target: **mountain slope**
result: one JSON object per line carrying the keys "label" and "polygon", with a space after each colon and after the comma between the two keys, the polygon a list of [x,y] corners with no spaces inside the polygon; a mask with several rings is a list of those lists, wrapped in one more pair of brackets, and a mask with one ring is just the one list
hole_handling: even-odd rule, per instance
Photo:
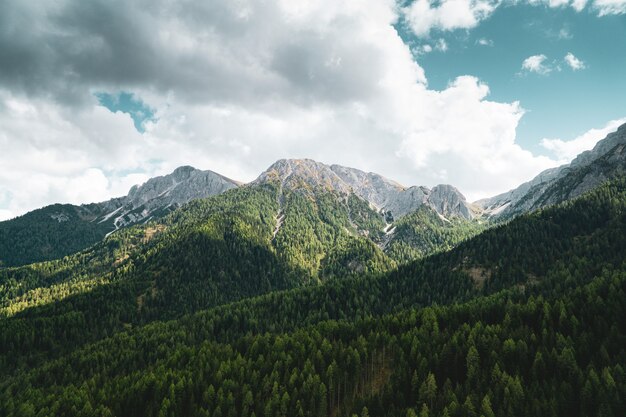
{"label": "mountain slope", "polygon": [[[274,184],[279,190],[279,203],[286,201],[285,196],[305,202],[324,201],[333,206],[332,213],[344,212],[344,218],[339,225],[347,230],[352,230],[371,241],[397,262],[402,263],[423,257],[439,251],[449,249],[461,241],[475,235],[487,225],[477,217],[477,212],[457,189],[448,185],[438,185],[431,190],[425,187],[406,188],[377,174],[365,172],[336,165],[329,166],[315,161],[305,160],[279,160],[261,174],[252,184]],[[348,250],[344,258],[358,258],[365,252],[375,256],[370,245],[368,249],[361,247]],[[282,233],[288,233],[292,237],[303,232],[283,227],[277,238],[278,243]],[[277,215],[283,225],[285,218],[282,208]],[[307,253],[306,258],[310,260],[317,259],[315,254]],[[360,273],[373,268],[361,268]],[[300,247],[294,249],[303,253]]]}
{"label": "mountain slope", "polygon": [[403,217],[389,226],[383,246],[386,254],[400,263],[423,258],[436,253],[449,250],[456,246],[461,242],[476,235],[488,227],[487,223],[479,220],[473,221],[467,221],[461,217],[453,216],[446,218],[428,206],[424,205],[413,212]]}
{"label": "mountain slope", "polygon": [[[580,199],[512,221],[465,242],[452,251],[404,267],[385,276],[333,280],[324,285],[271,294],[202,312],[169,323],[157,323],[114,336],[0,381],[0,410],[4,416],[25,415],[35,409],[42,415],[243,415],[417,415],[489,415],[510,416],[533,415],[619,415],[626,405],[625,351],[626,335],[626,266],[623,259],[626,235],[626,181],[604,185]],[[32,354],[34,346],[17,339],[14,332],[3,332],[5,359]],[[34,317],[7,318],[1,325],[24,329]],[[69,345],[77,335],[65,321],[58,329]],[[414,309],[436,302],[440,307]],[[477,297],[474,301],[444,306]]]}
{"label": "mountain slope", "polygon": [[[191,167],[179,167],[172,174],[151,179],[141,186],[134,186],[126,196],[99,203],[80,205],[52,205],[17,218],[0,223],[0,266],[15,266],[62,257],[91,246],[109,234],[121,228],[159,218],[192,200],[219,194],[240,184],[213,172],[197,170]],[[457,189],[448,185],[438,185],[431,190],[425,187],[404,187],[379,175],[337,165],[328,166],[311,160],[279,160],[259,176],[252,186],[272,182],[277,185],[280,193],[279,205],[287,193],[332,193],[340,200],[346,200],[336,207],[365,203],[369,208],[352,208],[367,216],[366,224],[357,224],[362,218],[348,219],[347,228],[366,237],[374,244],[384,248],[392,237],[388,232],[394,228],[392,223],[424,207],[435,212],[445,221],[456,219],[446,225],[461,223],[466,226],[475,220],[479,213],[477,208],[469,204]],[[395,260],[404,261],[450,247],[452,241],[439,244],[432,241]],[[439,233],[426,230],[425,236]],[[414,239],[406,243],[411,245],[420,241]]]}
{"label": "mountain slope", "polygon": [[504,219],[575,198],[593,189],[606,181],[623,176],[626,171],[626,123],[617,130],[598,142],[592,150],[581,153],[569,164],[544,171],[535,178],[513,190],[488,199],[477,201],[475,204],[481,207],[487,215]]}
{"label": "mountain slope", "polygon": [[[92,329],[72,340],[75,346],[124,329],[154,320],[171,319],[190,312],[277,290],[319,284],[332,278],[376,274],[392,270],[397,265],[364,235],[369,230],[383,229],[382,217],[370,209],[365,202],[353,196],[343,199],[331,193],[321,193],[310,199],[298,192],[285,192],[279,196],[276,185],[268,183],[234,189],[210,198],[195,200],[161,219],[119,231],[87,250],[60,260],[0,271],[0,315],[11,318],[3,324],[12,327],[3,333],[32,344],[32,325],[37,327],[37,341],[31,349],[59,353],[68,348],[64,341],[71,333],[58,332],[61,324]],[[16,359],[9,367],[22,366]]]}
{"label": "mountain slope", "polygon": [[152,178],[140,186],[133,186],[126,197],[120,200],[121,204],[117,208],[117,200],[98,204],[100,206],[110,206],[113,201],[114,209],[103,216],[99,221],[103,222],[112,221],[113,225],[117,228],[141,222],[154,217],[158,217],[194,199],[203,198],[224,192],[238,186],[237,182],[211,171],[201,171],[189,166],[182,166],[165,176]]}
{"label": "mountain slope", "polygon": [[276,162],[260,175],[254,183],[262,183],[272,179],[278,178],[282,179],[282,186],[288,189],[318,188],[343,194],[348,194],[352,193],[371,204],[376,210],[391,214],[391,218],[398,219],[416,210],[424,204],[428,205],[443,216],[452,216],[461,217],[468,220],[475,217],[477,208],[472,206],[457,189],[449,185],[438,185],[431,190],[425,187],[406,187],[375,173],[366,173],[357,169],[334,165],[329,166],[309,159],[284,159]]}
{"label": "mountain slope", "polygon": [[101,223],[95,221],[99,213],[93,213],[88,208],[66,204],[55,204],[31,212],[23,216],[8,221],[0,222],[0,267],[21,265],[48,259],[56,259],[83,249],[102,239],[111,229],[110,225]]}
{"label": "mountain slope", "polygon": [[45,207],[8,221],[0,222],[0,266],[14,266],[59,258],[89,247],[117,229],[161,217],[169,212],[193,199],[214,195],[238,186],[236,182],[211,171],[202,171],[189,167],[179,167],[171,174],[151,179],[141,186],[133,186],[127,196],[113,199],[103,202],[78,206],[67,204],[57,204]]}
{"label": "mountain slope", "polygon": [[[63,259],[0,271],[0,315],[15,319],[10,321],[15,338],[32,343],[31,324],[38,327],[37,350],[60,353],[66,349],[66,335],[58,331],[60,322],[93,329],[74,340],[72,347],[124,329],[151,321],[169,319],[202,309],[277,290],[320,284],[330,280],[388,273],[399,264],[449,247],[481,230],[475,227],[459,228],[463,233],[454,232],[462,219],[445,220],[429,206],[423,204],[421,211],[425,217],[405,215],[400,231],[407,225],[412,231],[396,235],[383,232],[388,226],[383,215],[372,209],[369,203],[352,193],[345,194],[322,188],[318,184],[302,186],[302,181],[318,174],[313,173],[297,180],[297,186],[289,186],[290,176],[282,175],[207,198],[195,200],[161,219],[121,230],[89,249]],[[404,241],[410,250],[395,250],[395,245]],[[21,366],[16,359],[10,366]]]}

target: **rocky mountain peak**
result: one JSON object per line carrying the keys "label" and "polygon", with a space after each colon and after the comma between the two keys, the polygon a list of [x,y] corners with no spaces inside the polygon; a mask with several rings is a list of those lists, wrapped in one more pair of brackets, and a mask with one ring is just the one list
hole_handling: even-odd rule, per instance
{"label": "rocky mountain peak", "polygon": [[181,166],[175,169],[170,175],[176,179],[177,180],[183,180],[189,178],[192,174],[201,171],[191,166],[185,165],[187,166]]}
{"label": "rocky mountain peak", "polygon": [[281,159],[273,164],[256,179],[253,183],[278,182],[284,190],[294,190],[309,191],[320,188],[329,191],[334,191],[342,193],[349,193],[351,189],[327,165],[310,159]]}
{"label": "rocky mountain peak", "polygon": [[603,139],[597,142],[593,149],[580,153],[571,163],[546,170],[533,179],[512,190],[494,197],[478,201],[474,203],[484,209],[486,214],[495,217],[509,218],[529,211],[548,206],[577,197],[608,180],[626,174],[626,153],[623,149],[626,145],[626,124],[622,124],[615,132],[610,133]]}
{"label": "rocky mountain peak", "polygon": [[96,211],[102,214],[101,222],[111,221],[115,229],[139,222],[145,221],[150,218],[180,206],[194,199],[202,198],[221,193],[229,189],[236,187],[240,184],[212,171],[202,171],[190,166],[182,166],[175,169],[171,174],[151,178],[143,184],[133,186],[127,196],[85,206],[92,211]]}
{"label": "rocky mountain peak", "polygon": [[328,165],[308,159],[281,159],[273,164],[256,179],[253,184],[272,182],[278,182],[284,190],[308,192],[318,189],[346,194],[352,193],[363,199],[379,211],[390,214],[391,218],[397,219],[416,210],[422,205],[427,204],[444,216],[457,216],[469,219],[474,217],[471,206],[457,189],[448,185],[440,185],[431,190],[425,187],[415,186],[408,188],[394,181],[377,174],[339,165]]}
{"label": "rocky mountain peak", "polygon": [[451,185],[445,184],[441,184],[436,186],[431,190],[427,200],[430,205],[439,213],[445,217],[456,216],[470,219],[474,217],[471,206],[457,188]]}

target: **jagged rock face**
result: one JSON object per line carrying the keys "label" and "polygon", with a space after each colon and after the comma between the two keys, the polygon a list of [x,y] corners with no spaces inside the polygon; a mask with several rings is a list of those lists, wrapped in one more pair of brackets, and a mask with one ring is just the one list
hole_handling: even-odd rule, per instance
{"label": "jagged rock face", "polygon": [[426,202],[429,191],[427,188],[414,186],[407,188],[396,182],[388,179],[376,173],[367,173],[353,168],[349,168],[338,165],[332,165],[330,168],[344,181],[350,186],[354,193],[367,201],[377,209],[392,213],[392,217],[399,218],[409,213],[414,211]]}
{"label": "jagged rock face", "polygon": [[432,191],[425,187],[411,187],[407,188],[378,174],[361,171],[357,169],[334,165],[329,166],[309,159],[284,159],[276,162],[258,177],[253,183],[278,182],[283,189],[304,192],[310,192],[317,189],[345,194],[352,193],[363,199],[379,211],[390,213],[392,218],[397,219],[416,210],[422,205],[427,204],[444,216],[456,216],[471,219],[474,215],[470,205],[455,187],[444,185],[436,186]]}
{"label": "jagged rock face", "polygon": [[176,204],[181,205],[193,199],[206,197],[217,194],[237,186],[236,182],[222,176],[211,171],[201,171],[189,166],[184,166],[176,169],[172,174],[151,179],[141,186],[133,186],[126,198],[126,202],[130,204],[135,208],[145,205],[151,206],[160,205],[158,206]]}
{"label": "jagged rock face", "polygon": [[99,214],[97,221],[102,222],[112,221],[113,227],[117,228],[144,221],[160,213],[166,212],[182,205],[193,199],[203,198],[221,193],[229,189],[237,187],[238,183],[211,171],[201,171],[189,166],[178,167],[172,174],[153,178],[139,186],[133,186],[126,197],[117,198],[101,203],[90,204],[85,206],[90,212],[95,212]]}
{"label": "jagged rock face", "polygon": [[544,171],[531,181],[523,184],[517,188],[508,192],[488,199],[478,201],[474,203],[484,209],[486,214],[496,217],[509,218],[530,211],[562,202],[579,196],[608,180],[626,174],[626,123],[597,143],[592,150],[581,153],[569,164]]}
{"label": "jagged rock face", "polygon": [[471,209],[464,196],[454,187],[450,185],[438,185],[432,189],[428,197],[428,203],[439,213],[445,217],[457,216],[469,219],[473,218],[473,214]]}
{"label": "jagged rock face", "polygon": [[338,165],[331,165],[330,169],[357,194],[378,208],[384,207],[399,194],[405,190],[403,186],[380,175],[373,173],[368,173],[353,168],[349,168]]}
{"label": "jagged rock face", "polygon": [[273,164],[256,179],[253,184],[272,182],[278,182],[283,189],[292,190],[310,191],[320,188],[326,191],[333,191],[346,194],[351,191],[350,187],[327,165],[308,159],[281,159]]}
{"label": "jagged rock face", "polygon": [[420,186],[412,186],[399,193],[384,206],[384,210],[390,212],[395,219],[401,218],[403,216],[415,211],[427,202],[430,191],[428,188]]}
{"label": "jagged rock face", "polygon": [[493,197],[476,201],[474,204],[484,210],[484,215],[496,217],[501,216],[506,217],[515,212],[524,212],[529,211],[535,200],[531,198],[531,190],[538,195],[544,191],[560,173],[562,167],[548,169],[542,172],[532,180],[522,184],[514,189]]}

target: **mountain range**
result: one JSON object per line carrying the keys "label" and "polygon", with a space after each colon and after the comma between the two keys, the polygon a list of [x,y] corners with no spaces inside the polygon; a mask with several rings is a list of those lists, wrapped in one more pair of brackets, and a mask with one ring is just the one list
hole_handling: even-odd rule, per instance
{"label": "mountain range", "polygon": [[[212,172],[185,167],[132,188],[128,196],[84,206],[52,205],[0,224],[2,252],[7,267],[0,268],[0,416],[308,416],[312,417],[427,416],[472,417],[516,416],[619,416],[626,410],[626,274],[626,182],[624,153],[625,126],[567,165],[550,171],[501,196],[469,204],[454,186],[405,187],[374,173],[307,160],[278,160],[250,184],[241,184]],[[51,258],[33,264],[28,258]]]}
{"label": "mountain range", "polygon": [[132,187],[127,196],[112,199],[104,202],[80,205],[62,204],[53,204],[8,221],[0,222],[0,265],[11,266],[58,258],[75,252],[92,245],[120,228],[143,223],[163,216],[193,199],[208,197],[239,186],[236,182],[211,171],[201,171],[188,166],[178,168],[169,175],[153,178],[141,185]]}
{"label": "mountain range", "polygon": [[[55,204],[0,223],[0,265],[13,266],[62,257],[88,247],[121,228],[144,223],[160,218],[192,200],[208,197],[242,186],[251,187],[271,181],[279,181],[281,190],[324,191],[343,196],[354,195],[366,203],[383,217],[383,224],[380,230],[372,231],[372,241],[386,247],[392,242],[394,233],[401,231],[414,235],[415,228],[409,233],[403,217],[419,212],[425,215],[436,215],[440,220],[429,220],[449,228],[452,222],[464,229],[473,227],[477,231],[491,224],[577,197],[606,181],[624,174],[624,147],[626,143],[626,124],[597,143],[593,150],[582,153],[569,164],[544,171],[532,180],[512,190],[494,197],[471,203],[453,186],[444,184],[429,188],[422,186],[406,187],[378,174],[338,165],[328,165],[310,160],[280,160],[273,164],[254,181],[246,185],[211,171],[202,171],[188,166],[180,167],[168,175],[152,178],[144,184],[132,187],[127,196],[112,199],[104,202],[80,205]],[[410,240],[409,249],[422,255],[430,253],[437,249],[413,236],[404,236],[403,244]],[[448,248],[457,243],[456,238],[434,246]],[[472,234],[463,232],[463,239]]]}
{"label": "mountain range", "polygon": [[620,126],[617,130],[598,142],[592,150],[586,151],[577,156],[572,162],[559,167],[546,170],[530,181],[523,184],[515,189],[488,199],[481,200],[475,203],[488,215],[503,218],[510,218],[520,214],[548,206],[577,197],[607,181],[622,176],[626,170],[626,124]]}

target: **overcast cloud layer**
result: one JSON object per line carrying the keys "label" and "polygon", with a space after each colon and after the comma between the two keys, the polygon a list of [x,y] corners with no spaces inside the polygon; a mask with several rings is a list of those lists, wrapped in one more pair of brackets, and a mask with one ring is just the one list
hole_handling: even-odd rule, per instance
{"label": "overcast cloud layer", "polygon": [[[278,158],[304,157],[375,171],[408,185],[454,184],[471,199],[493,195],[513,187],[571,156],[571,148],[554,139],[544,141],[547,148],[560,152],[558,160],[530,154],[515,143],[515,129],[524,112],[520,104],[489,101],[489,86],[471,76],[458,77],[443,92],[428,89],[427,77],[393,27],[399,15],[409,13],[388,0],[302,1],[289,0],[165,1],[61,0],[32,2],[4,0],[0,23],[0,220],[54,202],[90,203],[125,194],[131,185],[184,164],[212,170],[238,180],[249,181]],[[146,121],[140,134],[127,113],[113,113],[98,103],[95,93],[115,93],[128,91],[155,111],[153,121]],[[498,4],[472,1],[465,17],[447,17],[445,10],[429,14],[428,28],[416,29],[426,34],[435,24],[442,30],[475,25]],[[621,2],[595,2],[619,10]]]}

